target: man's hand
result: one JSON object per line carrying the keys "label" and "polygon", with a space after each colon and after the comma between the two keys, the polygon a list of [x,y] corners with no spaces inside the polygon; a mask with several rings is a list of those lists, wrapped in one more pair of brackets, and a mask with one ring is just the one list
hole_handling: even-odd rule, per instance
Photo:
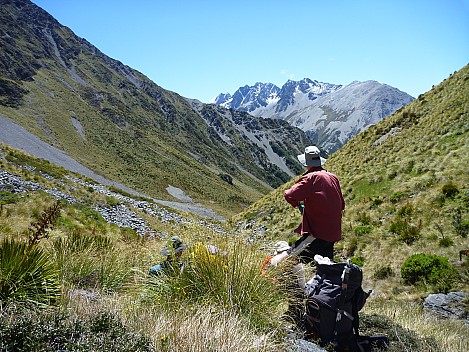
{"label": "man's hand", "polygon": [[277,266],[279,262],[288,256],[287,250],[274,256],[270,261],[270,265]]}

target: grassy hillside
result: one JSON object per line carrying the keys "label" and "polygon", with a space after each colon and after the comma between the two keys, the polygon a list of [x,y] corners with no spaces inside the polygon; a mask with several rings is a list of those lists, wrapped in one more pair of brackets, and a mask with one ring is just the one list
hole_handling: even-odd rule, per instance
{"label": "grassy hillside", "polygon": [[[466,66],[398,112],[355,137],[328,159],[325,168],[339,176],[346,201],[346,208],[343,220],[343,240],[336,246],[340,257],[359,257],[363,259],[365,268],[372,272],[380,265],[387,264],[398,274],[398,266],[412,253],[429,251],[447,256],[454,261],[459,258],[459,251],[468,247],[469,195],[469,110],[469,66]],[[290,207],[283,199],[283,190],[291,186],[293,180],[251,205],[248,209],[233,218],[233,222],[254,222],[257,227],[264,226],[266,237],[275,238],[292,236],[292,230],[298,225],[300,218],[298,211]],[[384,252],[389,259],[389,263],[382,263]]]}
{"label": "grassy hillside", "polygon": [[[224,228],[222,223],[208,221],[160,207],[153,214],[134,204],[97,190],[93,182],[73,174],[44,160],[34,158],[8,146],[0,145],[0,350],[31,351],[206,351],[277,351],[286,349],[284,322],[278,318],[285,308],[287,292],[259,274],[259,266],[266,252],[257,244],[248,244],[245,238]],[[186,268],[181,274],[178,269],[154,278],[148,274],[150,267],[164,259],[160,251],[173,235],[179,235],[190,248],[183,254],[182,261],[186,262]],[[139,236],[132,228],[118,226],[105,220],[101,214],[102,209],[117,211],[121,206],[125,206],[147,222],[152,231]],[[204,248],[206,244],[216,245],[226,255],[213,257]]]}
{"label": "grassy hillside", "polygon": [[[325,168],[339,176],[346,202],[346,208],[343,219],[343,240],[336,245],[337,258],[349,258],[364,268],[365,286],[374,291],[366,311],[398,315],[396,308],[406,302],[421,307],[422,299],[433,292],[462,291],[469,292],[469,263],[466,256],[460,261],[459,252],[469,248],[469,66],[466,66],[426,93],[388,118],[355,137],[328,159]],[[283,198],[283,191],[292,185],[293,180],[252,205],[232,220],[241,229],[249,222],[248,231],[255,231],[270,239],[285,239],[294,240],[293,231],[301,220],[297,210],[290,207]],[[437,282],[422,280],[412,285],[401,276],[401,268],[410,256],[419,253],[444,257],[457,271],[459,276],[448,284],[443,277]]]}
{"label": "grassy hillside", "polygon": [[[75,181],[78,177],[48,162],[28,156],[7,146],[1,146],[0,171],[24,179],[25,189],[17,192],[18,182],[1,183],[0,203],[0,349],[23,351],[84,351],[96,349],[103,351],[206,351],[291,351],[294,342],[289,339],[285,321],[279,318],[287,306],[288,294],[281,286],[259,274],[260,263],[269,252],[269,239],[223,228],[223,223],[209,222],[161,209],[155,214],[146,213],[140,207],[96,190],[90,180]],[[430,319],[413,306],[403,306],[388,299],[385,305],[377,299],[368,303],[361,317],[362,334],[386,334],[391,340],[390,352],[406,350],[419,351],[465,351],[464,346],[468,342],[462,322]],[[163,259],[159,251],[172,235],[178,235],[190,246],[181,259],[187,262],[186,269],[154,278],[148,275],[149,268]],[[106,222],[99,212],[101,208],[116,209],[124,204],[150,225],[153,234],[140,236],[133,230]],[[203,250],[205,244],[215,245],[226,253],[226,257],[213,257]],[[73,196],[73,202],[56,201],[55,196]]]}
{"label": "grassy hillside", "polygon": [[[284,321],[279,318],[285,309],[288,295],[281,287],[259,275],[260,262],[269,253],[268,245],[283,234],[287,237],[298,220],[295,211],[285,207],[283,211],[291,217],[287,220],[279,215],[283,205],[278,189],[237,219],[264,219],[252,228],[266,227],[266,231],[246,232],[223,228],[226,224],[204,221],[162,211],[163,216],[147,213],[131,204],[97,191],[90,185],[76,183],[70,176],[78,177],[43,160],[38,160],[6,146],[1,147],[0,169],[44,187],[53,193],[44,190],[13,192],[13,184],[3,184],[0,194],[0,262],[2,266],[0,285],[0,349],[26,351],[82,350],[99,349],[103,351],[137,350],[144,351],[203,351],[208,349],[220,351],[282,351],[292,347],[293,341],[288,339]],[[378,201],[375,195],[361,196],[365,189],[361,188],[347,190],[348,208],[346,214],[345,239],[338,249],[341,255],[352,255],[354,260],[362,261],[366,277],[365,288],[375,290],[361,315],[362,334],[387,334],[391,340],[390,352],[406,350],[419,351],[465,351],[467,346],[467,329],[461,321],[442,321],[424,314],[417,305],[401,302],[418,302],[432,287],[404,285],[399,278],[399,267],[405,254],[423,250],[438,253],[454,252],[467,238],[454,233],[449,222],[442,233],[454,243],[440,247],[438,235],[426,234],[425,226],[421,225],[421,238],[409,245],[386,229],[398,210],[406,204],[395,191],[381,194]],[[183,258],[191,264],[181,277],[177,274],[154,279],[148,276],[148,268],[163,259],[159,252],[168,239],[177,234],[191,246]],[[153,231],[151,236],[138,236],[131,228],[122,228],[105,221],[97,209],[114,208],[123,203],[147,222]],[[462,185],[443,189],[435,185],[434,195],[440,202],[442,211],[449,207],[460,210],[460,226],[467,218],[467,206]],[[78,203],[62,203],[55,223],[50,222],[56,191],[71,195]],[[199,244],[214,244],[227,253],[227,258],[219,260],[201,252]],[[373,218],[378,211],[388,217],[382,224]],[[467,284],[461,281],[454,289],[467,289]],[[467,271],[467,260],[459,269]],[[343,178],[344,187],[351,188],[350,184]],[[385,262],[382,257],[394,259]],[[407,199],[415,201],[416,196]]]}
{"label": "grassy hillside", "polygon": [[[75,38],[68,29],[59,28],[42,11],[35,14],[45,20],[65,63],[82,62],[78,65],[63,65],[56,58],[49,62],[34,44],[30,55],[10,66],[12,71],[1,77],[0,113],[17,121],[90,167],[160,198],[168,184],[185,189],[196,201],[203,201],[228,215],[251,203],[229,223],[211,222],[162,208],[155,215],[117,197],[97,192],[89,180],[75,181],[80,176],[2,145],[0,149],[0,170],[42,186],[18,191],[12,183],[0,183],[0,350],[74,351],[98,349],[102,351],[282,351],[291,346],[282,316],[289,297],[283,288],[259,274],[259,266],[274,239],[292,239],[292,232],[300,220],[298,211],[286,205],[282,192],[293,180],[252,204],[253,200],[269,191],[264,182],[273,181],[258,175],[268,169],[278,183],[284,176],[269,169],[262,151],[248,142],[242,149],[223,147],[205,121],[211,121],[239,146],[244,138],[230,132],[229,119],[245,121],[254,134],[257,124],[246,115],[226,111],[225,121],[212,105],[195,111],[188,101],[149,82],[141,74],[109,59],[81,40],[87,49],[73,51]],[[337,244],[337,258],[350,258],[364,268],[364,288],[374,290],[362,313],[362,334],[387,334],[392,342],[389,351],[468,351],[467,325],[455,320],[441,320],[422,311],[421,300],[431,292],[468,291],[469,259],[459,260],[459,250],[468,248],[469,222],[469,103],[469,65],[388,118],[350,141],[328,159],[326,167],[340,177],[346,201],[342,241]],[[436,281],[405,282],[400,271],[406,260],[415,253],[432,254],[447,258],[454,271]],[[178,235],[191,246],[182,259],[188,263],[187,270],[170,272],[162,278],[150,278],[147,270],[163,258],[159,251],[172,235]],[[129,227],[121,227],[106,221],[98,209],[116,209],[123,204],[147,222],[152,231],[141,236]],[[292,145],[277,141],[274,149],[292,151],[307,141],[300,138]],[[227,256],[213,257],[203,250],[203,244],[217,245]],[[56,194],[67,194],[77,201],[56,203]],[[219,173],[233,175],[233,186],[219,177]],[[11,55],[29,42],[24,38],[20,46],[10,45]],[[14,31],[24,30],[3,13]],[[283,128],[271,121],[266,129]],[[46,46],[49,53],[55,55],[54,46]],[[96,87],[92,90],[77,77]],[[288,130],[290,140],[297,132]],[[130,80],[143,84],[139,89]],[[3,34],[0,40],[12,40]]]}
{"label": "grassy hillside", "polygon": [[[46,142],[60,149],[95,172],[155,198],[167,200],[176,200],[165,190],[169,186],[183,189],[188,196],[225,216],[233,215],[289,178],[287,171],[268,160],[267,149],[274,149],[294,171],[298,168],[292,157],[308,139],[303,132],[282,121],[266,120],[208,105],[196,109],[193,102],[160,87],[136,70],[108,57],[84,39],[80,38],[30,1],[23,0],[3,3],[0,12],[0,114],[20,124]],[[252,134],[252,139],[247,138],[246,133]]]}

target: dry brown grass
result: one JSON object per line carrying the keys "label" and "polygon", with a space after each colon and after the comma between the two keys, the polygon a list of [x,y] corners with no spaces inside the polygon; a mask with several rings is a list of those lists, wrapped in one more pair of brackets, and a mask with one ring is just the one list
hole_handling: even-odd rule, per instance
{"label": "dry brown grass", "polygon": [[218,351],[222,352],[235,351],[243,352],[260,351],[281,351],[286,349],[284,342],[276,338],[277,332],[273,331],[262,334],[249,329],[247,320],[231,311],[208,306],[201,308],[183,306],[173,311],[168,311],[155,304],[144,304],[134,295],[107,295],[90,298],[74,290],[66,292],[68,302],[67,309],[73,316],[84,317],[93,315],[100,311],[107,311],[116,314],[129,327],[134,331],[142,333],[149,337],[159,351],[182,351],[187,352]]}
{"label": "dry brown grass", "polygon": [[378,299],[376,300],[370,300],[365,306],[363,312],[369,314],[373,313],[385,316],[403,328],[417,333],[423,339],[429,340],[433,339],[438,342],[439,350],[447,352],[465,352],[469,350],[469,341],[468,326],[462,320],[448,319],[439,319],[423,311],[417,304],[408,302],[409,303]]}

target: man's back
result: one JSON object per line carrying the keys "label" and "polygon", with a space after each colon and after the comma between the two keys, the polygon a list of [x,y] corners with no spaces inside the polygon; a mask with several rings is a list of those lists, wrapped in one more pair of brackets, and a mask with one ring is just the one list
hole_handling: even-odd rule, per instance
{"label": "man's back", "polygon": [[304,202],[303,220],[299,228],[295,231],[301,234],[308,233],[317,238],[330,242],[335,242],[341,240],[341,222],[342,214],[345,204],[337,176],[319,168],[313,168],[299,179],[291,188],[284,193],[285,198],[291,205],[296,206],[301,202]]}

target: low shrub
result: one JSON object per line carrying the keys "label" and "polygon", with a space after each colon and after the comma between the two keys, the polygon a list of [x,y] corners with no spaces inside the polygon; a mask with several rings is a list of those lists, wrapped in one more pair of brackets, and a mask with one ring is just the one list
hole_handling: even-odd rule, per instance
{"label": "low shrub", "polygon": [[361,213],[358,213],[357,221],[364,225],[370,225],[372,223],[372,219],[370,215],[364,212],[359,212]]}
{"label": "low shrub", "polygon": [[469,220],[462,220],[462,221],[455,225],[455,230],[457,234],[464,238],[468,237],[469,231]]}
{"label": "low shrub", "polygon": [[397,215],[401,217],[405,217],[409,218],[414,214],[415,210],[412,204],[408,203],[404,205],[397,211]]}
{"label": "low shrub", "polygon": [[394,204],[398,203],[402,198],[407,197],[408,197],[408,193],[407,192],[397,191],[399,192],[395,192],[390,198],[390,202]]}
{"label": "low shrub", "polygon": [[399,240],[409,245],[417,241],[420,237],[420,231],[419,227],[411,223],[406,219],[397,219],[391,223],[389,230],[393,233],[397,234],[399,236]]}
{"label": "low shrub", "polygon": [[387,266],[381,266],[377,268],[373,275],[373,278],[379,280],[381,280],[394,276],[394,273],[390,266],[389,265]]}
{"label": "low shrub", "polygon": [[351,257],[350,259],[351,263],[352,263],[360,267],[363,267],[365,260],[365,258],[360,256],[358,257]]}
{"label": "low shrub", "polygon": [[412,223],[412,217],[415,212],[413,205],[408,203],[399,208],[394,219],[391,223],[389,228],[390,232],[397,234],[399,236],[399,240],[409,245],[420,239],[420,235],[421,221],[418,226]]}
{"label": "low shrub", "polygon": [[445,198],[449,198],[451,199],[455,197],[459,192],[459,191],[458,187],[454,184],[453,183],[449,183],[444,185],[443,185],[441,189],[441,192]]}
{"label": "low shrub", "polygon": [[362,235],[367,234],[372,232],[372,228],[371,226],[367,226],[363,225],[365,226],[358,226],[354,228],[354,234],[357,235]]}
{"label": "low shrub", "polygon": [[95,351],[109,352],[120,351],[138,351],[142,352],[155,351],[148,337],[138,333],[130,331],[118,318],[107,312],[98,312],[86,319],[72,318],[59,311],[48,309],[42,310],[10,307],[0,312],[0,351],[52,351],[72,351],[76,352]]}
{"label": "low shrub", "polygon": [[371,202],[370,208],[376,208],[380,205],[384,203],[384,199],[377,197],[378,198],[374,198]]}
{"label": "low shrub", "polygon": [[433,288],[434,292],[439,292],[446,293],[450,291],[459,277],[459,274],[456,268],[449,263],[447,258],[431,254],[418,253],[410,256],[404,263],[401,268],[401,275],[405,283],[414,285],[419,283],[428,284]]}
{"label": "low shrub", "polygon": [[0,205],[10,204],[15,203],[20,199],[20,195],[18,193],[14,193],[9,191],[0,191]]}
{"label": "low shrub", "polygon": [[438,241],[438,245],[441,247],[449,247],[453,245],[454,244],[453,240],[447,237],[444,237]]}
{"label": "low shrub", "polygon": [[347,240],[345,247],[345,256],[348,257],[352,257],[357,249],[358,249],[358,240],[357,236],[350,236]]}
{"label": "low shrub", "polygon": [[462,214],[462,210],[459,208],[457,208],[453,211],[452,216],[452,224],[454,227],[456,233],[462,237],[465,238],[468,236],[469,232],[469,220],[464,220]]}
{"label": "low shrub", "polygon": [[117,198],[113,196],[107,196],[106,199],[106,206],[110,207],[112,207],[110,208],[119,206],[122,202]]}

